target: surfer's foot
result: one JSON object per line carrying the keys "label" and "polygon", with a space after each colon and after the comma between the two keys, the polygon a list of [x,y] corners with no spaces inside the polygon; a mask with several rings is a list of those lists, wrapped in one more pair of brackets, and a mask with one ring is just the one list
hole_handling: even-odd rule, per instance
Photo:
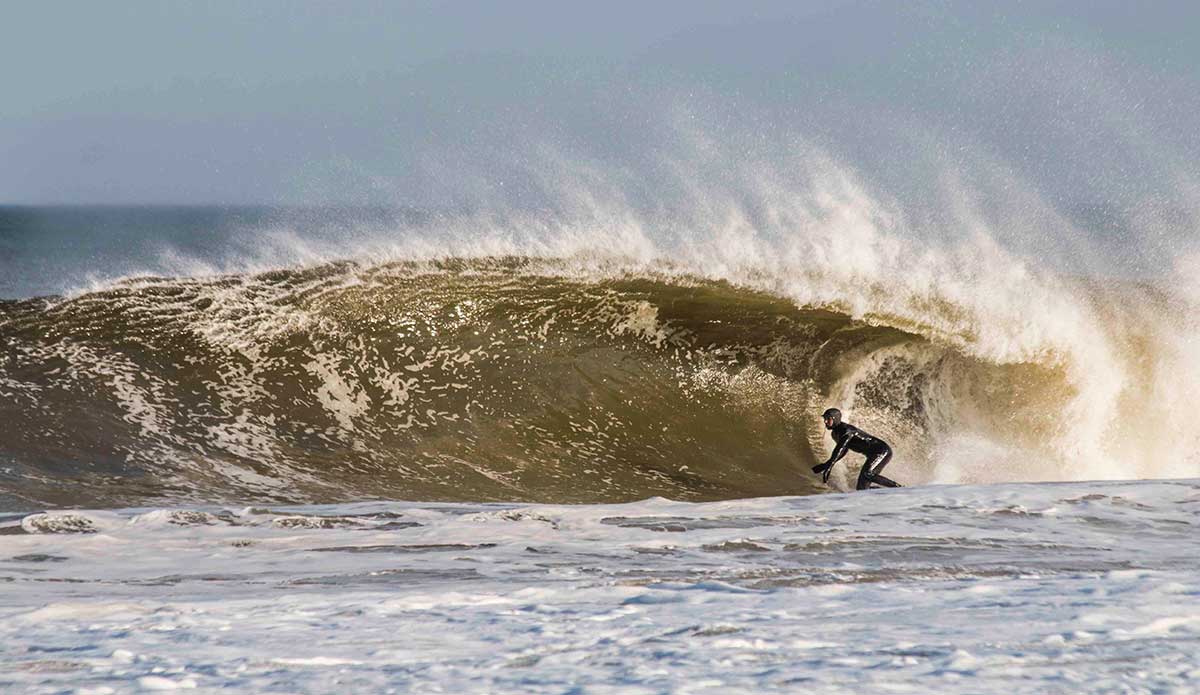
{"label": "surfer's foot", "polygon": [[896,488],[903,487],[902,485],[888,478],[878,475],[872,477],[870,482],[874,485],[880,487]]}

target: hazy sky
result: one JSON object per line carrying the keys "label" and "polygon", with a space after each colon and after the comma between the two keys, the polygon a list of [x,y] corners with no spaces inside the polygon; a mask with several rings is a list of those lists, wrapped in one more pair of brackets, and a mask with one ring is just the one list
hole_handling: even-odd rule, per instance
{"label": "hazy sky", "polygon": [[1079,202],[1127,204],[1150,194],[1185,195],[1200,152],[1200,3],[1056,3],[642,2],[401,3],[397,2],[9,2],[0,13],[0,202],[305,203],[331,202],[446,205],[470,199],[469,189],[510,187],[518,198],[533,155],[545,149],[634,172],[655,152],[674,148],[681,121],[721,139],[796,136],[820,142],[839,156],[896,187],[912,175],[901,164],[930,149],[945,157],[961,151],[1011,169],[1047,195]]}

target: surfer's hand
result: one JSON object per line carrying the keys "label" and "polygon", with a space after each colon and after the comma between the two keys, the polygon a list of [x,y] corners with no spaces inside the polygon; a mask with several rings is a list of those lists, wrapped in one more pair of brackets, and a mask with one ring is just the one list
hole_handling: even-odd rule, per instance
{"label": "surfer's hand", "polygon": [[812,467],[813,474],[818,473],[822,474],[822,482],[827,483],[834,463],[828,462]]}

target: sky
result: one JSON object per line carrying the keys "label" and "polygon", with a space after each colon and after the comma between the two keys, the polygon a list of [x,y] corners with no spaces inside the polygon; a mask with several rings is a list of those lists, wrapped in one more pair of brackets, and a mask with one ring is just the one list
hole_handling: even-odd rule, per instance
{"label": "sky", "polygon": [[548,152],[619,176],[650,177],[666,155],[694,145],[696,132],[719,142],[815,143],[901,196],[949,158],[969,172],[1002,171],[1048,197],[1078,207],[1130,208],[1156,196],[1179,208],[1195,203],[1200,191],[1192,181],[1200,155],[1200,6],[1195,3],[1059,2],[966,3],[934,2],[614,2],[610,3],[266,2],[161,3],[8,2],[0,33],[0,204],[272,204],[467,205],[492,195],[517,204],[540,205],[536,172]]}

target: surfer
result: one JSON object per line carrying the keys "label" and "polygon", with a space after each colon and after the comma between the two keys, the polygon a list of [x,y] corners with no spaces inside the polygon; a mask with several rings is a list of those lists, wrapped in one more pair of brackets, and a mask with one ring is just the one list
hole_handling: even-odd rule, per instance
{"label": "surfer", "polygon": [[873,484],[886,487],[901,487],[898,483],[879,474],[890,461],[893,453],[890,447],[885,441],[841,420],[841,411],[835,408],[829,408],[822,415],[825,427],[829,431],[836,444],[833,452],[825,463],[812,467],[813,473],[821,473],[823,482],[827,483],[833,466],[850,450],[864,455],[866,459],[858,477],[856,490],[866,490]]}

